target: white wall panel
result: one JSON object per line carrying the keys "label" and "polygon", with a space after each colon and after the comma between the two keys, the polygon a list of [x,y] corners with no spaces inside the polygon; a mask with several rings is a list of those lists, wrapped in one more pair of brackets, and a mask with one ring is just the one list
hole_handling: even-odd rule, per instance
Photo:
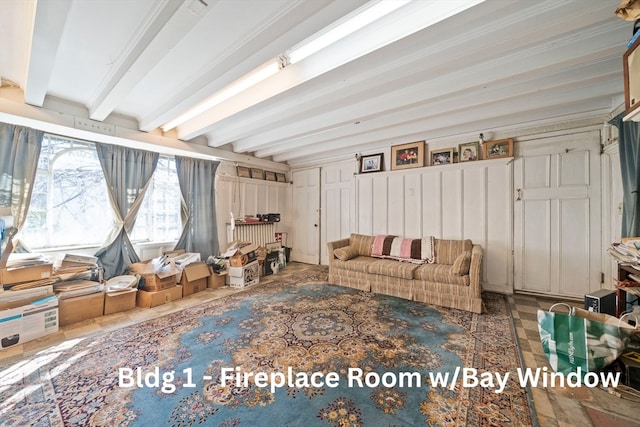
{"label": "white wall panel", "polygon": [[356,183],[357,201],[356,208],[357,212],[356,217],[356,229],[358,233],[365,234],[373,234],[373,179],[365,179],[363,180],[357,180]]}
{"label": "white wall panel", "polygon": [[371,181],[372,185],[370,188],[370,197],[372,202],[371,207],[371,214],[372,218],[371,223],[371,234],[381,234],[388,233],[388,219],[389,213],[388,204],[389,206],[388,197],[388,178],[386,175],[380,176],[376,175]]}
{"label": "white wall panel", "polygon": [[512,277],[512,222],[512,189],[511,185],[512,179],[512,169],[511,164],[503,165],[497,164],[486,168],[486,181],[484,185],[486,210],[486,216],[482,222],[482,227],[486,230],[484,239],[481,243],[485,251],[484,276],[486,283],[491,285],[490,289],[503,292],[511,292],[513,286]]}
{"label": "white wall panel", "polygon": [[322,264],[328,264],[328,254],[326,248],[326,243],[346,237],[354,230],[351,227],[352,222],[351,213],[354,212],[354,197],[351,195],[354,193],[353,162],[343,162],[335,164],[322,167],[321,176],[321,244],[320,251]]}
{"label": "white wall panel", "polygon": [[403,235],[410,238],[418,238],[422,236],[422,212],[421,214],[422,199],[421,176],[418,174],[407,174],[404,178],[404,227],[405,229]]}
{"label": "white wall panel", "polygon": [[463,192],[461,179],[462,169],[453,169],[443,170],[442,175],[442,188],[443,196],[441,200],[443,212],[442,231],[442,238],[449,239],[462,239],[462,215],[463,217],[462,202]]}
{"label": "white wall panel", "polygon": [[421,174],[422,180],[422,228],[424,236],[442,236],[442,216],[443,212],[441,203],[442,195],[441,174],[437,172],[430,172],[426,171]]}
{"label": "white wall panel", "polygon": [[[240,185],[243,191],[244,197],[244,208],[241,216],[250,215],[255,215],[261,212],[258,212],[258,185],[251,182],[247,182]],[[265,200],[263,198],[263,203]]]}
{"label": "white wall panel", "polygon": [[488,161],[423,168],[407,171],[394,171],[357,175],[356,180],[358,191],[357,207],[358,213],[358,230],[365,234],[393,234],[408,237],[434,236],[438,238],[469,239],[482,246],[485,252],[483,274],[483,284],[492,290],[509,293],[513,287],[509,272],[512,267],[511,252],[512,221],[511,186],[512,168],[508,158]]}
{"label": "white wall panel", "polygon": [[487,183],[486,174],[486,168],[472,168],[470,167],[463,170],[463,191],[464,191],[462,203],[463,221],[463,238],[470,239],[475,242],[485,242],[486,200],[487,194],[486,187]]}
{"label": "white wall panel", "polygon": [[216,181],[216,209],[218,236],[221,248],[226,247],[229,240],[227,231],[227,225],[230,221],[231,212],[236,219],[249,215],[272,213],[281,213],[281,222],[276,225],[276,231],[290,234],[292,230],[292,216],[290,210],[291,189],[289,184],[224,176],[217,176]]}
{"label": "white wall panel", "polygon": [[405,207],[404,198],[405,200],[404,178],[403,174],[392,174],[388,176],[388,187],[386,192],[388,201],[387,210],[388,214],[387,219],[387,233],[394,235],[403,236],[405,227],[405,218],[404,213]]}

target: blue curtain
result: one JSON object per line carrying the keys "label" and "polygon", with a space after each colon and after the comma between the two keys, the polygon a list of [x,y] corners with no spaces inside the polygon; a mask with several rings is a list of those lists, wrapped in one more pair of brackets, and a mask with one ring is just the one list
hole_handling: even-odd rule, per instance
{"label": "blue curtain", "polygon": [[638,212],[640,208],[640,198],[638,194],[640,190],[640,123],[636,122],[621,120],[625,115],[624,111],[608,122],[617,127],[619,131],[619,145],[623,192],[622,237],[635,237],[640,236],[640,216]]}
{"label": "blue curtain", "polygon": [[0,216],[12,218],[13,225],[12,229],[7,229],[5,245],[9,245],[8,250],[0,250],[3,255],[3,259],[0,263],[5,262],[11,250],[10,237],[22,228],[28,212],[44,134],[42,131],[5,123],[0,123]]}
{"label": "blue curtain", "polygon": [[176,156],[176,166],[182,197],[182,217],[183,231],[175,249],[184,249],[188,252],[200,253],[203,260],[212,255],[218,255],[219,249],[215,203],[215,175],[220,162]]}
{"label": "blue curtain", "polygon": [[159,154],[115,145],[96,143],[98,157],[105,177],[114,216],[114,227],[103,247],[99,249],[96,254],[104,270],[105,279],[124,274],[127,272],[129,264],[140,261],[128,236],[135,224],[135,220],[149,183],[158,162]]}

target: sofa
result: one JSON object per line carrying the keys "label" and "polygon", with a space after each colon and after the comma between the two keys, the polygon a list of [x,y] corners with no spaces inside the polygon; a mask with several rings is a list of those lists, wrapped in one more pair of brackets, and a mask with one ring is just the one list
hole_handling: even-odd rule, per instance
{"label": "sofa", "polygon": [[482,312],[483,305],[481,295],[481,274],[483,251],[479,245],[474,245],[471,240],[450,240],[431,238],[432,252],[430,259],[401,259],[371,254],[375,241],[383,236],[372,236],[353,233],[350,237],[327,243],[329,259],[329,283],[353,288],[365,291],[389,295],[411,300],[478,313]]}

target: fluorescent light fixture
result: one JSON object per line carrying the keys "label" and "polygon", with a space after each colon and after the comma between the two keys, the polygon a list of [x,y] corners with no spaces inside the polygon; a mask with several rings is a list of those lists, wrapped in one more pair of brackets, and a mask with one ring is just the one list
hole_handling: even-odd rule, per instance
{"label": "fluorescent light fixture", "polygon": [[[356,10],[291,48],[282,56],[252,71],[201,102],[193,108],[165,124],[162,128],[165,132],[177,127],[276,74],[281,69],[291,64],[295,64],[362,29],[358,42],[338,47],[334,55],[330,55],[306,70],[301,76],[290,76],[289,88],[332,70],[344,64],[446,19],[485,1],[486,0],[371,0]],[[287,89],[283,86],[271,91],[270,97]],[[185,130],[186,135],[194,135],[195,129]],[[378,22],[384,17],[389,18],[384,21]],[[364,28],[372,24],[371,28]],[[250,100],[244,103],[249,104]]]}
{"label": "fluorescent light fixture", "polygon": [[379,0],[368,3],[319,33],[304,41],[300,44],[290,49],[286,55],[289,59],[290,63],[294,64],[312,55],[322,49],[385,16],[410,2],[411,0]]}
{"label": "fluorescent light fixture", "polygon": [[165,124],[161,129],[166,132],[195,117],[200,114],[240,93],[266,79],[276,74],[280,68],[280,62],[275,60],[249,73],[207,98],[197,105],[183,114]]}

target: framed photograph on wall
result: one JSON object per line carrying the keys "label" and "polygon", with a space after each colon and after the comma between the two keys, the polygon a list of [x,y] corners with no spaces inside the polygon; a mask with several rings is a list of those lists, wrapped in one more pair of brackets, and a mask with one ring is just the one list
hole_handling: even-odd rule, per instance
{"label": "framed photograph on wall", "polygon": [[501,139],[503,140],[487,141],[483,144],[483,159],[487,160],[492,159],[508,157],[513,157],[513,139]]}
{"label": "framed photograph on wall", "polygon": [[276,173],[271,171],[265,171],[264,174],[264,179],[268,181],[276,181]]}
{"label": "framed photograph on wall", "polygon": [[382,171],[384,167],[384,153],[379,153],[377,154],[369,155],[365,155],[361,156],[360,163],[360,173],[377,172]]}
{"label": "framed photograph on wall", "polygon": [[251,168],[250,171],[251,178],[258,179],[264,179],[263,172],[263,170],[261,169],[255,168]]}
{"label": "framed photograph on wall", "polygon": [[475,161],[479,159],[480,149],[479,142],[469,142],[471,143],[459,144],[458,149],[458,154],[459,162]]}
{"label": "framed photograph on wall", "polygon": [[237,166],[237,176],[240,177],[250,178],[251,177],[250,170],[248,167],[241,166]]}
{"label": "framed photograph on wall", "polygon": [[393,146],[391,148],[391,170],[397,170],[411,168],[423,167],[425,158],[425,141],[418,141],[416,142]]}
{"label": "framed photograph on wall", "polygon": [[446,148],[448,149],[432,150],[430,154],[430,165],[441,165],[452,164],[454,160],[454,148]]}
{"label": "framed photograph on wall", "polygon": [[283,173],[276,173],[276,178],[277,182],[281,182],[285,183],[287,182],[286,177],[287,176]]}

